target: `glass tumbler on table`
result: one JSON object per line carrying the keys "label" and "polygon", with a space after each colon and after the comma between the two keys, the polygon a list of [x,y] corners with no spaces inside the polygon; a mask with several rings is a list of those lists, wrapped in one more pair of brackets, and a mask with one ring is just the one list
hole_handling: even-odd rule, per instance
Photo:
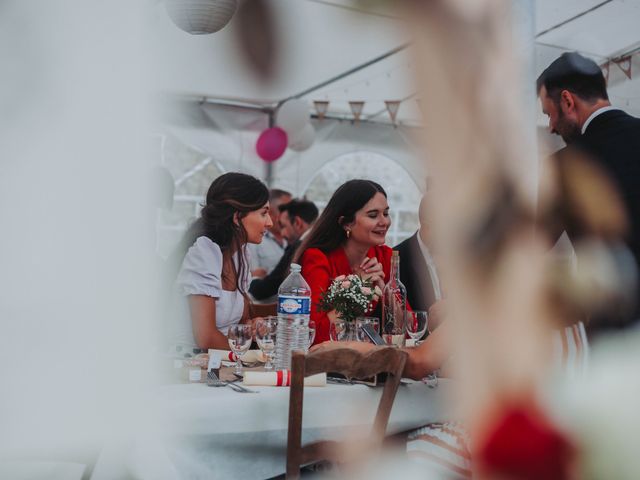
{"label": "glass tumbler on table", "polygon": [[239,324],[230,326],[227,334],[229,345],[232,351],[236,356],[236,367],[234,373],[237,375],[242,375],[242,366],[241,357],[249,350],[253,338],[252,331],[252,326],[248,324]]}
{"label": "glass tumbler on table", "polygon": [[266,358],[266,362],[264,366],[265,370],[271,370],[274,368],[273,361],[275,355],[277,324],[277,317],[273,316],[269,316],[256,321],[256,340],[259,347]]}
{"label": "glass tumbler on table", "polygon": [[315,337],[316,329],[316,325],[315,321],[311,320],[310,319],[308,326],[309,338],[309,342],[306,351],[307,353],[309,349],[313,344]]}
{"label": "glass tumbler on table", "polygon": [[338,318],[330,322],[330,339],[333,341],[343,341],[346,335],[347,325],[346,321],[340,318]]}

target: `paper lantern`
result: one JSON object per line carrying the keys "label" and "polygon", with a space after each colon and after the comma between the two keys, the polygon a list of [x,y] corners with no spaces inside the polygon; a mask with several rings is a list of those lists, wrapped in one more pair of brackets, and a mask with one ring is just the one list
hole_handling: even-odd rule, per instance
{"label": "paper lantern", "polygon": [[308,122],[304,127],[296,132],[293,136],[289,136],[289,148],[295,151],[302,151],[306,150],[313,144],[315,137],[315,130],[313,126]]}
{"label": "paper lantern", "polygon": [[301,100],[289,100],[282,105],[278,110],[276,120],[276,124],[283,129],[290,135],[292,135],[305,126],[309,121],[309,109],[307,103]]}
{"label": "paper lantern", "polygon": [[256,150],[259,156],[266,162],[273,162],[282,156],[287,147],[288,141],[287,133],[282,129],[278,127],[274,127],[264,130],[260,135],[256,144]]}
{"label": "paper lantern", "polygon": [[164,5],[169,16],[175,25],[186,32],[194,35],[207,34],[213,33],[223,28],[230,20],[236,10],[237,4],[237,0],[166,0]]}

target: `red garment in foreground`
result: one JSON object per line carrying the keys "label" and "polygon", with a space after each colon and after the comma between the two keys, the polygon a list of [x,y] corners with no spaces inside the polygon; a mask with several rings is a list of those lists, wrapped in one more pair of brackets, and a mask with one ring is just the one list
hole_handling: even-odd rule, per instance
{"label": "red garment in foreground", "polygon": [[565,480],[570,478],[570,467],[574,450],[565,436],[554,427],[540,411],[535,408],[518,405],[505,410],[478,450],[478,458],[481,468],[487,472],[490,479],[492,474],[496,476],[501,475],[514,480]]}
{"label": "red garment in foreground", "polygon": [[[333,280],[340,275],[348,275],[353,273],[343,248],[340,247],[326,254],[316,248],[310,248],[305,251],[301,258],[302,274],[309,285],[312,293],[311,302],[311,319],[316,322],[316,332],[314,345],[330,339],[329,332],[330,323],[326,312],[319,311],[317,307],[323,292],[327,290]],[[385,245],[370,248],[367,253],[367,257],[375,257],[382,266],[385,277],[385,283],[390,277],[390,262],[392,254],[392,249]]]}

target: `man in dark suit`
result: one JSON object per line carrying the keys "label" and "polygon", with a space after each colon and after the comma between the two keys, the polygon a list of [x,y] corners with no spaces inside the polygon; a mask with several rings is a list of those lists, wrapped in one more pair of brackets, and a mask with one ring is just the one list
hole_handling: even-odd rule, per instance
{"label": "man in dark suit", "polygon": [[400,278],[407,290],[407,299],[413,310],[423,310],[427,311],[438,301],[442,299],[441,287],[434,259],[432,254],[427,215],[427,194],[421,200],[419,209],[420,229],[413,235],[393,248],[399,252],[400,260]]}
{"label": "man in dark suit", "polygon": [[318,215],[318,209],[312,201],[295,199],[278,207],[280,212],[278,219],[281,234],[287,241],[288,245],[278,263],[272,271],[264,277],[255,279],[250,283],[249,292],[255,300],[266,300],[277,295],[280,285],[289,273],[290,266],[294,253],[301,243],[302,237],[311,227]]}
{"label": "man in dark suit", "polygon": [[[594,62],[574,52],[568,52],[563,54],[544,70],[536,82],[543,113],[548,116],[550,132],[560,135],[567,144],[568,149],[575,149],[588,155],[609,177],[618,190],[625,207],[630,227],[630,231],[626,243],[635,258],[637,268],[640,258],[640,119],[633,117],[622,111],[611,106],[606,89],[606,83],[600,67]],[[638,308],[629,320],[639,317]]]}

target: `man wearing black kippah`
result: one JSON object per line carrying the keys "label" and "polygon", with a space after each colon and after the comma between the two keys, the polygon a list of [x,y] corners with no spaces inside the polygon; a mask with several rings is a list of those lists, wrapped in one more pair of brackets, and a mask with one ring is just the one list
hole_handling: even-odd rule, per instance
{"label": "man wearing black kippah", "polygon": [[[637,267],[640,257],[640,119],[633,117],[622,111],[611,106],[606,89],[606,83],[600,67],[594,62],[575,52],[569,52],[563,54],[544,70],[537,81],[537,89],[543,112],[549,119],[550,132],[561,136],[568,146],[584,152],[606,172],[617,188],[624,204],[630,225],[630,233],[627,239],[627,245],[635,257]],[[638,320],[638,308],[634,316]]]}

